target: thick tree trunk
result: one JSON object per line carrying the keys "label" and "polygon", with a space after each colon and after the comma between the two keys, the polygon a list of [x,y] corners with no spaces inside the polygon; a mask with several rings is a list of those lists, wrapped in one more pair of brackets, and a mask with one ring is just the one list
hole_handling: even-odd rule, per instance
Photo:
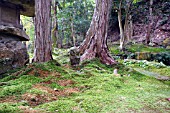
{"label": "thick tree trunk", "polygon": [[86,38],[82,44],[79,48],[81,54],[84,54],[81,57],[81,61],[88,59],[92,59],[96,57],[98,57],[101,61],[103,63],[109,65],[116,64],[117,62],[110,56],[106,42],[108,26],[109,17],[110,7],[111,9],[112,0],[96,0],[96,5],[93,16],[90,27],[86,35]]}
{"label": "thick tree trunk", "polygon": [[34,62],[45,62],[51,60],[52,60],[52,50],[51,37],[50,33],[51,35],[51,28],[50,30],[51,23],[50,19],[51,11],[51,0],[36,0],[35,3],[35,11],[36,9],[35,13],[36,17],[35,15],[35,32],[36,36],[35,41],[34,58],[33,59]]}

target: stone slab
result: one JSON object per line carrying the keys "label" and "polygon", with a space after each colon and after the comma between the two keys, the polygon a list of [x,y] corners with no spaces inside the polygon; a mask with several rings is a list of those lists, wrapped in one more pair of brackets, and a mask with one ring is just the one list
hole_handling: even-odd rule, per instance
{"label": "stone slab", "polygon": [[29,37],[24,30],[19,28],[14,27],[10,26],[12,27],[8,26],[0,25],[0,35],[5,34],[9,34],[19,38],[21,42],[22,41],[29,41]]}

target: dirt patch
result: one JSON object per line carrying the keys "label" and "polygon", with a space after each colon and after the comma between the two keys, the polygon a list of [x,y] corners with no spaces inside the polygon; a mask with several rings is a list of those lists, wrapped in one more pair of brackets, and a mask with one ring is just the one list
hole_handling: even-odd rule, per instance
{"label": "dirt patch", "polygon": [[34,69],[26,74],[31,75],[35,75],[41,77],[47,77],[51,74],[50,73],[49,71],[45,71],[40,69]]}
{"label": "dirt patch", "polygon": [[62,75],[58,72],[52,72],[43,70],[41,69],[35,68],[33,69],[29,72],[26,74],[36,76],[44,78],[50,76],[48,75],[53,76],[60,78],[61,76]]}
{"label": "dirt patch", "polygon": [[70,86],[74,84],[75,84],[75,82],[71,80],[59,80],[57,83],[62,86]]}
{"label": "dirt patch", "polygon": [[152,108],[148,107],[150,106],[145,106],[144,108],[140,109],[143,113],[162,113],[162,112],[155,108],[156,109]]}
{"label": "dirt patch", "polygon": [[37,89],[45,93],[39,94],[35,94],[27,93],[23,95],[22,94],[22,99],[27,101],[30,106],[35,106],[45,103],[57,100],[58,98],[59,97],[64,96],[68,96],[74,93],[78,93],[79,91],[79,89],[77,88],[67,88],[63,90],[56,90],[55,88],[55,90],[49,87],[43,86],[43,84],[38,84],[32,87],[35,89]]}
{"label": "dirt patch", "polygon": [[1,98],[0,99],[0,103],[7,103],[5,102],[12,103],[17,103],[18,101],[16,97],[14,96],[7,96],[9,97]]}
{"label": "dirt patch", "polygon": [[50,80],[46,81],[40,83],[44,84],[50,84],[54,83]]}
{"label": "dirt patch", "polygon": [[28,65],[26,68],[16,72],[11,75],[16,76],[23,74],[32,75],[32,76],[36,76],[44,78],[50,76],[48,75],[52,76],[59,77],[57,78],[61,77],[61,74],[58,72],[51,72],[47,70],[43,70],[39,68],[37,68],[33,65]]}
{"label": "dirt patch", "polygon": [[51,75],[52,76],[59,78],[61,77],[61,74],[58,72],[52,72]]}
{"label": "dirt patch", "polygon": [[27,93],[23,95],[22,98],[27,101],[30,106],[34,106],[39,105],[44,103],[53,101],[57,100],[57,97],[53,96],[55,95],[45,94],[33,94]]}
{"label": "dirt patch", "polygon": [[71,65],[67,64],[62,65],[66,68],[71,69],[72,68]]}
{"label": "dirt patch", "polygon": [[35,109],[28,107],[30,106],[19,106],[18,108],[24,113],[45,113],[45,111],[41,110],[33,110]]}
{"label": "dirt patch", "polygon": [[78,93],[79,91],[79,89],[77,88],[68,88],[63,91],[65,95],[69,95],[74,93]]}

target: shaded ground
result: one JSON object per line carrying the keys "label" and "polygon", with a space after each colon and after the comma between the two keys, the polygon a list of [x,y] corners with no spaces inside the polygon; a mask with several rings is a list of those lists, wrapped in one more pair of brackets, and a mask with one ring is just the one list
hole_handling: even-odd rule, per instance
{"label": "shaded ground", "polygon": [[[160,76],[163,75],[170,76],[169,67],[156,62],[148,63],[140,63],[144,61],[134,62],[130,61],[126,62],[120,59],[119,59],[120,64],[116,66],[107,66],[100,63],[98,59],[91,61],[87,61],[83,63],[78,67],[74,68],[68,64],[68,56],[66,55],[67,51],[62,54],[54,56],[62,65],[57,67],[55,62],[50,62],[42,64],[32,64],[19,70],[9,72],[7,77],[0,79],[0,113],[16,113],[20,112],[29,113],[72,113],[70,112],[80,113],[84,112],[91,113],[101,113],[124,112],[129,113],[133,112],[150,113],[166,113],[170,112],[170,101],[167,99],[170,98],[170,81],[162,81],[158,80],[153,77],[147,76],[136,71],[132,68],[137,68],[145,70],[151,70],[156,73],[161,72]],[[118,68],[118,75],[114,75],[112,71]],[[60,59],[64,56],[64,59]]]}

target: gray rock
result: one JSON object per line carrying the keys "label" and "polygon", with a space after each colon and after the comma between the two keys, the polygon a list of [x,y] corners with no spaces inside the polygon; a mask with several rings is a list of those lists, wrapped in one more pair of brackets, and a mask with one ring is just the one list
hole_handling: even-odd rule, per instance
{"label": "gray rock", "polygon": [[[0,40],[9,41],[9,38],[10,40],[14,40],[14,38],[17,38],[15,40],[27,41],[29,40],[29,37],[28,36],[23,29],[18,28],[9,26],[1,25],[0,26],[0,34],[2,34],[4,35],[0,37],[3,38]],[[11,37],[9,36],[6,37],[5,34],[9,34],[14,36],[16,37],[12,37],[12,39],[10,39]]]}
{"label": "gray rock", "polygon": [[7,72],[7,71],[12,69],[21,67],[25,65],[27,62],[28,64],[29,58],[29,57],[27,53],[26,45],[24,44],[20,41],[10,41],[7,43],[0,42],[0,74]]}

